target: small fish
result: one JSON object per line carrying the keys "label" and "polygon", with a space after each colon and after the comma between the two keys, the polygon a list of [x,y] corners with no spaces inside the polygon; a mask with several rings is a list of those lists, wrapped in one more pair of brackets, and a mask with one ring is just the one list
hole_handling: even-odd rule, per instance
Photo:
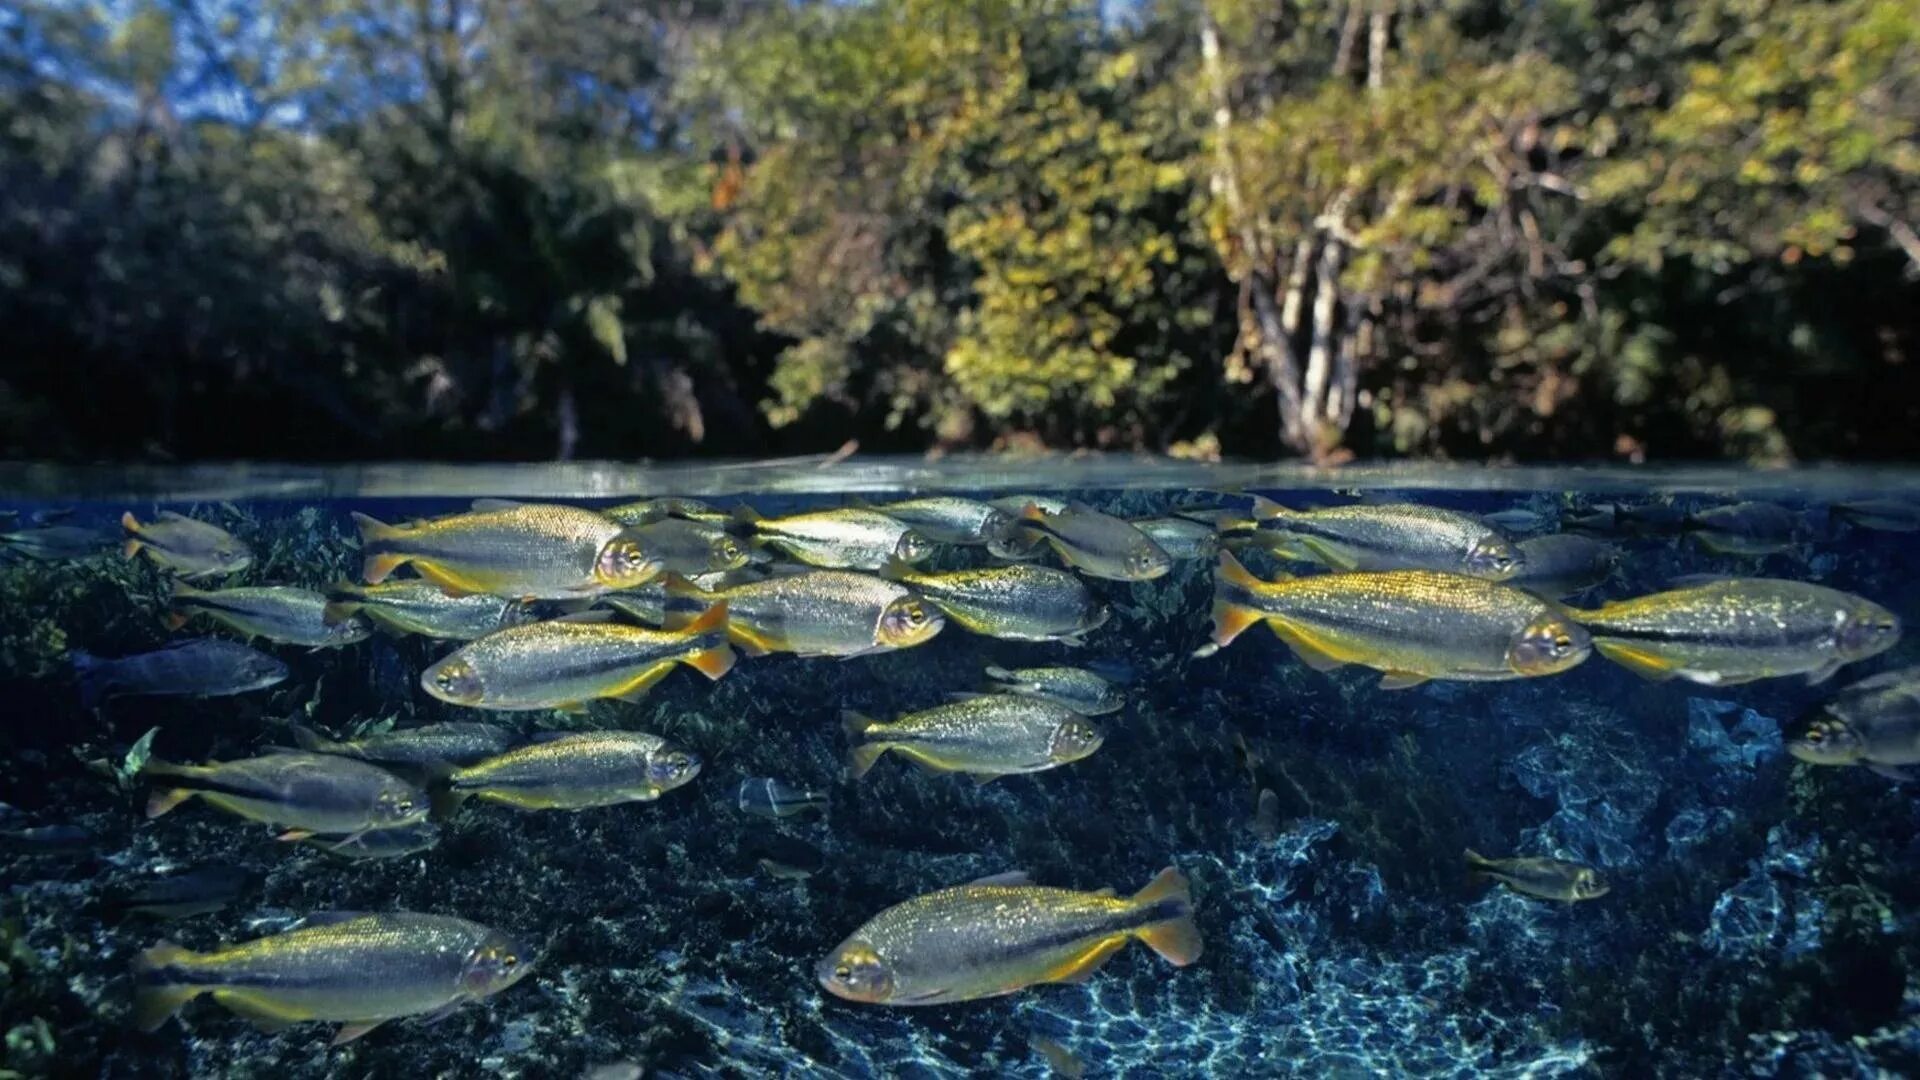
{"label": "small fish", "polygon": [[1175,560],[1211,560],[1219,549],[1219,535],[1211,524],[1183,516],[1135,518],[1131,523]]}
{"label": "small fish", "polygon": [[41,855],[76,852],[90,848],[99,843],[100,838],[83,827],[61,824],[0,829],[0,849],[32,855]]}
{"label": "small fish", "polygon": [[660,560],[664,572],[691,575],[733,570],[746,565],[749,557],[745,546],[719,526],[671,517],[631,528],[631,535],[638,538],[647,553]]}
{"label": "small fish", "polygon": [[123,912],[170,920],[221,911],[254,885],[257,875],[242,867],[218,863],[202,865],[145,880],[115,895],[110,905]]}
{"label": "small fish", "polygon": [[334,1046],[357,1039],[387,1020],[428,1013],[431,1020],[512,986],[532,968],[532,957],[520,942],[485,926],[452,917],[404,912],[374,914],[343,912],[311,915],[299,929],[198,954],[166,941],[142,953],[134,965],[136,1026],[154,1032],[191,1000],[204,994],[270,1032],[306,1021],[341,1022]]}
{"label": "small fish", "polygon": [[1803,530],[1803,522],[1799,515],[1776,504],[1750,501],[1716,507],[1690,514],[1685,518],[1685,528],[1702,546],[1720,555],[1762,556],[1791,550]]}
{"label": "small fish", "polygon": [[1484,520],[1510,533],[1530,533],[1544,531],[1552,526],[1553,520],[1551,516],[1536,510],[1524,507],[1516,507],[1505,510],[1482,515]]}
{"label": "small fish", "polygon": [[365,763],[336,756],[282,750],[260,757],[202,765],[183,765],[150,758],[140,773],[158,785],[147,802],[146,815],[155,819],[196,796],[222,810],[247,819],[285,827],[281,840],[298,840],[314,834],[353,835],[367,830],[407,825],[424,819],[430,807],[424,792],[389,772]]}
{"label": "small fish", "polygon": [[151,523],[141,524],[130,511],[122,515],[121,524],[128,537],[123,546],[123,553],[129,560],[144,550],[156,566],[190,579],[234,573],[251,565],[254,556],[248,546],[216,526],[170,511],[161,511]]}
{"label": "small fish", "polygon": [[1112,613],[1075,574],[1047,567],[1018,565],[939,572],[921,572],[895,560],[883,569],[880,576],[909,585],[917,594],[940,608],[949,620],[975,633],[1009,640],[1058,641],[1073,645],[1083,645],[1085,636],[1106,623]]}
{"label": "small fish", "polygon": [[637,701],[678,664],[687,664],[715,681],[732,669],[736,657],[727,637],[727,607],[723,600],[683,627],[657,630],[606,621],[610,612],[586,612],[564,618],[505,629],[465,645],[424,670],[419,683],[431,695],[448,703],[492,710],[560,709],[580,712],[587,701],[605,698]]}
{"label": "small fish", "polygon": [[932,553],[932,542],[909,527],[879,511],[857,508],[843,508],[808,512],[777,518],[764,518],[743,505],[734,514],[735,523],[749,530],[756,540],[772,546],[792,558],[812,566],[831,569],[878,569],[894,559],[909,563],[919,562]]}
{"label": "small fish", "polygon": [[442,828],[429,820],[408,825],[381,829],[373,829],[345,836],[314,836],[306,838],[305,842],[336,855],[350,859],[384,859],[400,857],[429,849],[438,844]]}
{"label": "small fish", "polygon": [[1834,504],[1830,509],[1832,515],[1855,526],[1872,530],[1904,533],[1920,531],[1920,505],[1896,499],[1865,499]]}
{"label": "small fish", "polygon": [[1502,529],[1474,515],[1421,504],[1359,504],[1302,511],[1292,510],[1256,495],[1252,522],[1223,523],[1223,530],[1244,532],[1251,529],[1256,537],[1289,558],[1317,562],[1341,571],[1429,570],[1456,573],[1492,581],[1509,579],[1524,569],[1524,558],[1515,541]]}
{"label": "small fish", "polygon": [[1589,537],[1570,533],[1554,533],[1531,538],[1519,543],[1518,548],[1523,557],[1523,571],[1505,580],[1505,584],[1524,589],[1548,599],[1560,599],[1586,591],[1604,582],[1611,574],[1618,562],[1619,550],[1612,545]]}
{"label": "small fish", "polygon": [[84,559],[103,552],[113,545],[115,537],[101,530],[82,526],[60,525],[45,525],[0,533],[0,550],[11,551],[39,561],[56,561]]}
{"label": "small fish", "polygon": [[1677,505],[1663,501],[1637,504],[1621,503],[1595,504],[1583,512],[1563,516],[1563,528],[1573,530],[1645,536],[1667,535],[1681,531],[1687,519],[1686,511]]}
{"label": "small fish", "polygon": [[1257,798],[1253,830],[1257,838],[1266,843],[1272,843],[1278,838],[1280,830],[1280,805],[1278,795],[1270,788],[1262,788]]}
{"label": "small fish", "polygon": [[362,617],[398,633],[452,640],[473,640],[500,629],[534,620],[533,608],[520,600],[477,593],[458,597],[448,596],[442,588],[425,580],[389,580],[373,586],[341,582],[329,589],[322,618],[332,624]]}
{"label": "small fish", "polygon": [[727,602],[727,634],[734,645],[753,656],[774,652],[789,652],[804,656],[858,656],[919,645],[937,635],[945,624],[944,614],[904,586],[868,575],[838,571],[806,571],[732,585],[708,593],[678,578],[669,581],[664,627],[680,625],[718,600]]}
{"label": "small fish", "polygon": [[625,526],[645,525],[671,517],[714,525],[724,525],[729,519],[728,513],[700,500],[677,497],[661,497],[622,504],[600,511],[607,517]]}
{"label": "small fish", "polygon": [[1786,733],[1786,747],[1795,758],[1812,764],[1833,766],[1860,765],[1897,781],[1914,779],[1910,766],[1920,765],[1920,668],[1906,668],[1881,674],[1843,688],[1828,704],[1801,718]]}
{"label": "small fish", "polygon": [[523,599],[571,599],[637,585],[662,573],[661,563],[646,552],[643,544],[617,523],[589,510],[559,505],[513,504],[404,526],[389,526],[363,514],[352,514],[362,536],[363,576],[369,584],[380,584],[400,566],[409,564],[450,595],[484,594]]}
{"label": "small fish", "polygon": [[822,793],[796,788],[777,778],[757,777],[743,780],[736,790],[734,802],[738,809],[753,816],[776,819],[788,818],[811,811],[825,814],[828,806],[827,796]]}
{"label": "small fish", "polygon": [[276,685],[286,679],[290,671],[284,663],[239,643],[210,638],[189,640],[155,651],[115,659],[99,658],[79,649],[70,654],[80,688],[83,707],[90,709],[113,696],[173,695],[211,697],[233,695]]}
{"label": "small fish", "polygon": [[1016,525],[1016,530],[1038,535],[1050,543],[1064,561],[1090,576],[1115,580],[1142,581],[1164,576],[1172,567],[1172,558],[1155,542],[1130,523],[1080,504],[1072,504],[1062,513],[1050,515],[1036,505],[1027,506]]}
{"label": "small fish", "polygon": [[1806,582],[1734,577],[1602,605],[1599,609],[1568,613],[1586,626],[1601,654],[1652,680],[1680,678],[1710,686],[1734,685],[1764,678],[1806,674],[1810,683],[1822,682],[1845,664],[1874,656],[1894,646],[1901,636],[1901,623],[1890,611],[1862,598]]}
{"label": "small fish", "polygon": [[[668,602],[668,583],[671,577],[663,577],[634,588],[605,594],[598,600],[598,604],[647,625],[660,626],[665,622]],[[765,580],[766,575],[754,568],[744,567],[724,572],[685,575],[685,580],[699,590],[716,591],[738,584]]]}
{"label": "small fish", "polygon": [[1125,705],[1125,694],[1095,672],[1075,667],[1038,667],[1011,670],[989,665],[985,673],[994,683],[995,692],[1023,695],[1053,702],[1088,716],[1107,714],[1118,710]]}
{"label": "small fish", "polygon": [[1028,1045],[1046,1061],[1052,1074],[1072,1080],[1081,1080],[1086,1074],[1086,1066],[1083,1060],[1058,1041],[1036,1032],[1029,1034]]}
{"label": "small fish", "polygon": [[982,784],[1000,776],[1043,771],[1086,758],[1099,749],[1105,738],[1101,729],[1077,712],[1052,702],[1009,694],[996,694],[952,702],[883,723],[853,711],[842,711],[847,733],[859,739],[848,755],[853,776],[861,777],[888,751],[899,753],[930,772],[964,772]]}
{"label": "small fish", "polygon": [[988,998],[1012,993],[1040,983],[1084,982],[1131,939],[1138,938],[1177,967],[1192,964],[1203,953],[1186,878],[1170,866],[1133,897],[1119,898],[1109,889],[1087,892],[1009,883],[1006,877],[940,890],[891,907],[868,921],[816,965],[816,978],[826,991],[849,1001],[891,1005],[932,1005]]}
{"label": "small fish", "polygon": [[868,507],[900,522],[926,538],[935,542],[967,546],[984,545],[1005,535],[1013,523],[1013,516],[1007,511],[988,503],[952,496],[929,496]]}
{"label": "small fish", "polygon": [[786,863],[769,858],[759,858],[756,863],[757,868],[763,873],[778,880],[793,881],[805,881],[814,876],[815,870]]}
{"label": "small fish", "polygon": [[387,731],[337,742],[299,724],[290,725],[295,742],[303,751],[347,757],[392,769],[417,771],[430,776],[443,775],[454,767],[471,765],[509,750],[524,741],[516,731],[496,725],[466,722],[448,722]]}
{"label": "small fish", "polygon": [[371,625],[364,619],[352,616],[330,622],[326,619],[327,599],[318,592],[286,586],[249,587],[202,591],[177,580],[171,587],[169,629],[180,629],[195,615],[203,615],[236,629],[250,639],[257,636],[279,643],[321,647],[338,647],[361,641],[371,634]]}
{"label": "small fish", "polygon": [[1595,899],[1606,894],[1611,888],[1592,868],[1561,860],[1537,857],[1490,859],[1468,848],[1464,855],[1467,863],[1475,873],[1499,882],[1520,893],[1543,899],[1571,902]]}
{"label": "small fish", "polygon": [[1202,656],[1223,647],[1262,618],[1307,666],[1324,671],[1352,662],[1384,672],[1381,687],[1399,690],[1434,678],[1482,681],[1544,676],[1562,672],[1583,662],[1592,650],[1588,634],[1555,605],[1521,589],[1460,574],[1412,570],[1370,573],[1336,573],[1263,582],[1223,551],[1216,577],[1213,645],[1201,649]]}
{"label": "small fish", "polygon": [[651,801],[695,778],[702,766],[697,756],[654,735],[640,732],[604,731],[561,735],[538,741],[452,773],[447,786],[453,802],[472,797],[525,810],[590,808],[637,801]]}

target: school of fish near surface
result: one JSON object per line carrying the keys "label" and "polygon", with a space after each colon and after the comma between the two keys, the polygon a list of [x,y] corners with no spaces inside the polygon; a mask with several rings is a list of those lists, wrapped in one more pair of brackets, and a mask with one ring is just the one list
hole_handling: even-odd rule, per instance
{"label": "school of fish near surface", "polygon": [[[1806,516],[1752,501],[1688,511],[1606,506],[1558,517],[1523,508],[1482,517],[1443,507],[1380,500],[1297,509],[1256,495],[1129,520],[1076,500],[1021,493],[987,502],[943,494],[776,514],[667,496],[605,508],[482,499],[468,511],[393,525],[356,512],[362,581],[226,584],[263,557],[219,526],[178,512],[123,517],[124,553],[171,575],[164,624],[173,631],[215,623],[248,644],[207,636],[109,660],[74,651],[75,673],[89,708],[137,695],[241,696],[284,682],[289,665],[257,646],[348,650],[374,634],[415,635],[445,644],[439,659],[415,675],[417,692],[469,712],[457,721],[329,733],[291,721],[258,756],[199,763],[144,760],[152,819],[192,802],[348,859],[402,858],[432,849],[455,814],[596,810],[625,814],[704,812],[676,792],[716,764],[667,737],[640,730],[530,730],[502,713],[583,713],[591,700],[631,707],[681,666],[712,680],[746,677],[775,652],[825,664],[927,645],[963,632],[1056,651],[987,669],[973,686],[914,687],[921,705],[884,720],[844,709],[849,777],[861,778],[888,756],[914,763],[926,784],[1005,780],[1044,785],[1054,770],[1097,768],[1104,741],[1126,729],[1127,687],[1074,658],[1125,627],[1124,605],[1184,563],[1213,567],[1212,626],[1193,620],[1198,664],[1265,624],[1287,649],[1265,654],[1327,675],[1352,665],[1379,673],[1377,689],[1558,677],[1599,656],[1646,678],[1723,686],[1795,676],[1816,684],[1899,643],[1901,617],[1869,599],[1810,582],[1738,572],[1637,596],[1610,595],[1624,536],[1671,535],[1732,559],[1765,559],[1811,540]],[[1170,866],[1133,895],[1038,885],[1017,872],[966,884],[939,882],[872,912],[837,911],[810,973],[826,995],[861,1005],[930,1007],[1085,981],[1135,939],[1177,968],[1203,961],[1201,906],[1182,871]],[[205,997],[269,1030],[306,1022],[339,1023],[336,1044],[405,1017],[437,1018],[510,989],[536,967],[537,955],[511,933],[440,913],[314,913],[300,926],[199,952],[155,943],[133,965],[134,1023],[150,1031]],[[1860,766],[1903,781],[1920,762],[1920,668],[1855,681],[1795,724],[1785,743],[1795,759],[1819,766]],[[1490,857],[1466,850],[1466,869],[1531,900],[1602,902],[1617,882],[1553,853]],[[129,912],[170,920],[221,910],[254,884],[247,872],[212,864],[157,878],[117,900]],[[722,802],[755,819],[827,822],[835,796],[770,775],[740,780]],[[85,558],[111,540],[81,527],[37,525],[0,536],[30,559]],[[1830,511],[1846,527],[1911,532],[1920,512],[1889,500],[1862,500]],[[1250,829],[1268,842],[1278,833],[1276,793],[1256,787],[1249,800]],[[758,860],[770,878],[805,883],[819,861],[777,851]],[[843,711],[826,701],[786,703],[827,718]]]}

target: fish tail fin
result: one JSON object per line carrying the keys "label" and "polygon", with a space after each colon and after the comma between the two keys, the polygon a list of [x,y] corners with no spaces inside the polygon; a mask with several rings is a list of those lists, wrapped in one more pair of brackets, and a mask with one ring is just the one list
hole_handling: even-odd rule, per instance
{"label": "fish tail fin", "polygon": [[[406,561],[405,556],[369,550],[364,558],[362,576],[369,584],[376,584],[384,580]],[[356,511],[350,515],[359,530],[363,546],[370,549],[374,544],[395,538],[402,531],[370,516]]]}
{"label": "fish tail fin", "polygon": [[683,661],[711,679],[716,680],[728,673],[734,665],[737,658],[729,640],[724,637],[727,629],[727,601],[721,600],[711,605],[705,612],[680,630],[690,638],[716,631],[723,633],[722,642],[714,647],[689,654]]}
{"label": "fish tail fin", "polygon": [[1216,589],[1212,615],[1214,625],[1212,640],[1215,646],[1224,647],[1247,629],[1262,620],[1261,614],[1254,609],[1234,601],[1234,594],[1255,594],[1266,584],[1252,574],[1229,552],[1221,551],[1216,573]]}
{"label": "fish tail fin", "polygon": [[449,783],[435,788],[430,792],[430,817],[435,820],[444,821],[453,818],[471,793]]}
{"label": "fish tail fin", "polygon": [[1483,873],[1494,866],[1494,861],[1468,847],[1464,852],[1464,858],[1469,868],[1477,873]]}
{"label": "fish tail fin", "polygon": [[327,625],[334,625],[347,620],[364,607],[364,600],[359,588],[350,582],[342,581],[335,583],[326,590],[327,601],[322,612],[323,622]]}
{"label": "fish tail fin", "polygon": [[735,507],[729,513],[729,526],[749,531],[759,522],[763,520],[763,516],[751,507],[743,503]]}
{"label": "fish tail fin", "polygon": [[166,814],[192,798],[197,792],[187,788],[158,789],[150,794],[145,810],[146,816],[150,820]]}
{"label": "fish tail fin", "polygon": [[1252,516],[1257,521],[1273,520],[1291,515],[1296,512],[1273,500],[1257,495],[1252,495]]}
{"label": "fish tail fin", "polygon": [[203,594],[203,590],[198,589],[177,578],[171,582],[169,596],[170,609],[163,618],[164,624],[169,631],[178,631],[190,620],[190,613],[182,608],[182,602]]}
{"label": "fish tail fin", "polygon": [[110,686],[110,665],[82,649],[73,649],[69,656],[74,670],[83,708],[89,711],[98,707]]}
{"label": "fish tail fin", "polygon": [[[886,751],[885,743],[859,743],[849,749],[847,760],[850,772],[855,779],[863,777]],[[842,710],[841,716],[843,729],[850,738],[860,738],[878,725],[878,721],[855,710]]]}
{"label": "fish tail fin", "polygon": [[843,730],[851,737],[856,737],[864,734],[879,723],[873,718],[855,710],[843,709],[841,713],[841,719]]}
{"label": "fish tail fin", "polygon": [[153,1032],[205,989],[190,983],[168,981],[169,970],[196,954],[169,941],[163,941],[139,954],[132,964],[137,986],[135,993],[134,1023],[142,1031]]}
{"label": "fish tail fin", "polygon": [[1194,917],[1189,881],[1174,867],[1168,866],[1131,898],[1134,903],[1143,907],[1157,907],[1168,911],[1168,918],[1136,931],[1141,940],[1175,966],[1185,966],[1198,960],[1204,949]]}
{"label": "fish tail fin", "polygon": [[121,548],[123,557],[131,559],[136,556],[143,546],[143,541],[140,537],[141,525],[131,511],[125,511],[122,516],[120,522],[128,537],[123,543]]}
{"label": "fish tail fin", "polygon": [[1033,522],[1044,522],[1048,516],[1036,503],[1029,503],[1023,507],[1018,516],[1021,520]]}
{"label": "fish tail fin", "polygon": [[[680,574],[668,572],[663,579],[668,604],[662,618],[662,629],[674,631],[684,630],[699,619],[707,617],[713,610],[715,595],[702,589]],[[683,605],[679,610],[674,610],[674,600],[698,602],[701,606],[696,610]]]}

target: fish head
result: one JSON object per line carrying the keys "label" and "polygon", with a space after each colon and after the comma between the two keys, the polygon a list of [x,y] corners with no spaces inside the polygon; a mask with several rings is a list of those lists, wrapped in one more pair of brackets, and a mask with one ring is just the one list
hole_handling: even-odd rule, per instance
{"label": "fish head", "polygon": [[709,546],[708,557],[708,569],[713,572],[723,572],[739,568],[748,562],[749,556],[745,547],[735,538],[724,533],[715,537]]}
{"label": "fish head", "polygon": [[596,559],[593,571],[596,581],[610,589],[630,588],[644,583],[664,572],[664,561],[646,550],[642,539],[629,531],[617,535],[602,548]]}
{"label": "fish head", "polygon": [[696,754],[670,744],[663,744],[648,755],[647,772],[649,782],[660,791],[670,790],[686,784],[699,773],[703,763]]}
{"label": "fish head", "polygon": [[1860,660],[1884,652],[1898,642],[1902,630],[1900,621],[1897,616],[1876,604],[1861,600],[1856,607],[1842,614],[1837,637],[1838,646],[1843,656],[1851,660]]}
{"label": "fish head", "polygon": [[902,532],[895,546],[895,555],[902,561],[910,564],[920,562],[932,554],[934,544],[923,535],[910,529]]}
{"label": "fish head", "polygon": [[898,598],[888,604],[879,619],[876,634],[876,643],[892,648],[904,648],[919,644],[931,638],[944,627],[945,615],[918,597],[909,595]]}
{"label": "fish head", "polygon": [[1507,658],[1510,669],[1524,676],[1550,675],[1572,668],[1586,659],[1592,648],[1591,638],[1586,629],[1559,612],[1551,612],[1536,619],[1515,635],[1509,646]]}
{"label": "fish head", "polygon": [[1570,884],[1570,894],[1573,900],[1590,900],[1604,895],[1610,891],[1610,885],[1590,868],[1583,867],[1574,872]]}
{"label": "fish head", "polygon": [[460,976],[460,989],[471,998],[484,998],[507,988],[526,976],[534,965],[535,957],[523,944],[509,935],[491,929],[465,960]]}
{"label": "fish head", "polygon": [[372,627],[369,621],[358,612],[325,625],[324,633],[329,644],[343,646],[364,640],[372,634]]}
{"label": "fish head", "polygon": [[393,783],[383,786],[374,796],[373,817],[376,828],[393,828],[417,823],[425,819],[430,807],[429,801],[421,791],[396,778]]}
{"label": "fish head", "polygon": [[277,684],[288,677],[290,670],[285,663],[273,657],[260,653],[254,653],[238,660],[236,672],[242,684],[257,689]]}
{"label": "fish head", "polygon": [[983,516],[978,527],[978,536],[990,545],[1004,542],[1009,538],[1015,524],[1012,516],[998,508],[990,507]]}
{"label": "fish head", "polygon": [[823,988],[838,997],[855,1002],[879,1004],[887,1002],[893,996],[895,980],[891,968],[872,946],[863,941],[848,940],[816,965],[816,978]]}
{"label": "fish head", "polygon": [[527,624],[538,620],[539,612],[535,604],[522,600],[506,600],[502,607],[497,627],[504,628]]}
{"label": "fish head", "polygon": [[1819,710],[1795,722],[1785,735],[1786,748],[1795,759],[1818,765],[1848,765],[1857,763],[1864,758],[1865,742],[1862,733],[1843,717],[1829,710]]}
{"label": "fish head", "polygon": [[1096,725],[1083,717],[1078,716],[1062,722],[1055,730],[1049,742],[1049,758],[1056,763],[1068,763],[1082,759],[1094,753],[1104,743],[1104,732]]}
{"label": "fish head", "polygon": [[1465,569],[1468,574],[1487,580],[1500,581],[1513,577],[1524,568],[1524,556],[1517,546],[1502,536],[1484,536],[1470,546],[1465,557]]}
{"label": "fish head", "polygon": [[1129,544],[1123,556],[1124,571],[1130,580],[1151,580],[1165,575],[1172,569],[1173,561],[1166,551],[1150,538],[1143,536]]}
{"label": "fish head", "polygon": [[475,706],[484,698],[484,686],[479,674],[471,662],[456,652],[429,667],[421,675],[421,685],[430,695],[453,704]]}

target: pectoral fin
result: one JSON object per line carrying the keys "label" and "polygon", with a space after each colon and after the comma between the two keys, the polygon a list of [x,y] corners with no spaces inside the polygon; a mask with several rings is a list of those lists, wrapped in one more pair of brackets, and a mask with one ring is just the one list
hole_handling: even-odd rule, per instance
{"label": "pectoral fin", "polygon": [[1680,674],[1680,664],[1671,658],[1663,657],[1622,642],[1601,639],[1594,641],[1594,645],[1604,656],[1646,679],[1654,681],[1667,681]]}

